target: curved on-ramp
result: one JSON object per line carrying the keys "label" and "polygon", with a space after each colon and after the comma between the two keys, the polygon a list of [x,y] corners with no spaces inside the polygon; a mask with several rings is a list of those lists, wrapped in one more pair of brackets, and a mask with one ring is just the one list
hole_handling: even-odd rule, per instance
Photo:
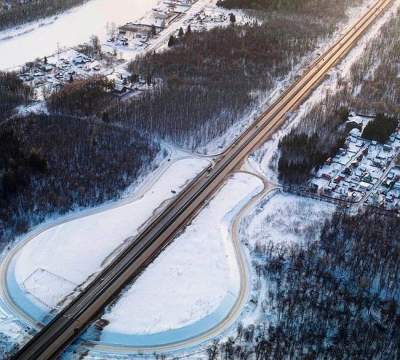
{"label": "curved on-ramp", "polygon": [[[207,319],[202,319],[186,327],[176,330],[176,334],[165,332],[149,335],[149,340],[144,336],[132,345],[116,343],[108,343],[82,339],[81,346],[103,353],[121,353],[167,351],[185,348],[202,342],[220,333],[234,322],[240,313],[249,293],[248,281],[249,277],[248,262],[237,236],[239,222],[243,215],[265,192],[267,188],[265,182],[260,176],[246,172],[260,179],[263,184],[263,188],[255,193],[246,205],[242,207],[234,217],[229,228],[240,276],[239,291],[237,296],[230,294],[215,312]],[[39,311],[26,311],[21,304],[16,302],[10,292],[9,283],[10,273],[13,269],[13,261],[20,250],[30,241],[43,232],[55,226],[119,207],[135,201],[141,198],[150,185],[146,183],[146,188],[142,188],[139,195],[111,204],[66,217],[45,226],[40,226],[32,232],[22,241],[17,244],[5,255],[0,264],[0,295],[7,310],[38,332],[47,322],[40,320],[41,316],[35,316]],[[165,167],[158,170],[152,180],[152,184],[166,171]],[[154,343],[157,339],[161,340],[158,344]]]}
{"label": "curved on-ramp", "polygon": [[[275,191],[276,188],[265,182],[263,178],[251,172],[245,171],[238,171],[234,173],[246,173],[261,180],[263,187],[252,196],[249,200],[235,215],[229,227],[229,232],[233,245],[240,276],[239,288],[239,292],[235,300],[226,313],[217,323],[212,324],[209,328],[190,335],[190,333],[180,340],[158,345],[153,344],[148,346],[144,345],[108,344],[91,340],[81,340],[78,346],[86,348],[92,352],[105,354],[116,353],[120,354],[139,353],[166,352],[174,351],[195,346],[217,336],[227,329],[236,321],[240,314],[243,307],[247,301],[249,294],[250,264],[238,236],[240,221],[253,207],[258,201],[268,193]],[[190,325],[186,328],[196,328],[196,322],[192,326]],[[218,191],[213,197],[218,196]],[[163,336],[160,332],[158,335]]]}

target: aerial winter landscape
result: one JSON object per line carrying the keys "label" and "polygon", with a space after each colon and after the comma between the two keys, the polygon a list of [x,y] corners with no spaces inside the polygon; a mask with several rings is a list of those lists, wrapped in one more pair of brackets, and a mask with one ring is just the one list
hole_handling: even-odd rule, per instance
{"label": "aerial winter landscape", "polygon": [[126,360],[130,359],[261,360],[400,359],[400,0],[0,0],[0,359]]}

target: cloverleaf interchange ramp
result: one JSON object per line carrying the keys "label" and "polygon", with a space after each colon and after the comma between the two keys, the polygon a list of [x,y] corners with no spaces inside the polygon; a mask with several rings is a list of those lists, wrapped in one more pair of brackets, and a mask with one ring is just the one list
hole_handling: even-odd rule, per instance
{"label": "cloverleaf interchange ramp", "polygon": [[172,241],[173,237],[198,211],[220,186],[231,172],[239,166],[245,157],[266,140],[285,122],[287,113],[294,110],[324,78],[331,68],[341,60],[351,49],[368,28],[385,10],[393,0],[378,0],[344,35],[341,39],[324,54],[275,102],[222,154],[216,160],[215,164],[204,171],[186,187],[166,209],[137,236],[130,246],[107,266],[78,296],[45,326],[15,355],[14,359],[36,359],[40,360],[53,359],[65,349],[72,341],[78,337],[112,300],[116,298],[125,285],[134,278]]}

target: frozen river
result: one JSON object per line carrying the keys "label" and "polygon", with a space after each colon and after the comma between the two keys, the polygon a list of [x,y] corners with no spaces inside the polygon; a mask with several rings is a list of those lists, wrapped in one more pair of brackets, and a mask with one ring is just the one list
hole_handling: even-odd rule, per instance
{"label": "frozen river", "polygon": [[70,10],[64,14],[57,17],[48,18],[40,21],[22,26],[17,29],[11,29],[0,32],[0,69],[4,70],[21,65],[38,57],[43,57],[50,54],[54,54],[58,48],[75,46],[88,40],[91,36],[95,34],[103,40],[107,35],[107,25],[114,23],[117,25],[121,25],[127,22],[139,19],[149,11],[157,4],[158,0],[91,0],[85,4]]}

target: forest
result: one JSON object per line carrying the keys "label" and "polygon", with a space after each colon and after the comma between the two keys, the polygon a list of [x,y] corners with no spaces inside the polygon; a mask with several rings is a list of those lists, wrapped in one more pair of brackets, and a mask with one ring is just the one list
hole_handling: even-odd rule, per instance
{"label": "forest", "polygon": [[320,18],[312,17],[316,10],[310,8],[298,13],[294,11],[277,12],[257,11],[257,21],[241,25],[215,28],[209,31],[184,33],[167,52],[148,54],[133,61],[130,66],[132,75],[140,75],[154,83],[154,89],[128,104],[119,104],[116,120],[130,127],[134,127],[185,147],[195,149],[204,146],[212,140],[224,134],[227,129],[243,120],[251,111],[265,101],[269,93],[277,84],[278,79],[283,79],[290,73],[306,54],[313,50],[321,38],[329,36],[335,30],[337,23],[345,17],[345,8],[350,3],[354,4],[360,2],[341,0],[334,3],[340,11],[334,14],[326,14],[323,7],[319,7]]}
{"label": "forest", "polygon": [[[330,157],[334,154],[343,146],[345,138],[350,128],[345,125],[349,113],[347,108],[343,107],[330,113],[320,112],[321,108],[316,107],[309,112],[305,121],[310,126],[306,129],[306,124],[302,124],[298,127],[294,129],[287,135],[283,137],[279,144],[280,152],[279,165],[278,163],[280,179],[285,183],[296,184],[301,184],[307,181],[312,170],[319,167]],[[337,104],[331,106],[336,108]],[[323,123],[320,119],[323,118]]]}
{"label": "forest", "polygon": [[47,99],[47,106],[50,112],[55,113],[81,116],[98,115],[102,114],[102,110],[110,104],[114,99],[114,98],[110,91],[114,88],[113,82],[99,76],[95,76],[84,80],[75,80],[71,79],[71,82],[60,88],[51,94]]}
{"label": "forest", "polygon": [[[345,1],[335,1],[335,2],[324,0],[299,0],[295,1],[291,0],[218,0],[217,5],[228,9],[259,10],[276,11],[290,14],[295,13],[299,14],[316,15],[322,17],[334,17],[345,12],[347,6],[355,3],[351,0]],[[324,12],[320,11],[324,8]]]}
{"label": "forest", "polygon": [[[0,6],[0,30],[1,30],[28,22],[57,14],[83,3],[88,0],[38,0],[24,1],[12,0],[7,2],[8,6],[4,4],[3,7]],[[1,5],[2,1],[0,1],[0,5]]]}
{"label": "forest", "polygon": [[[32,98],[32,90],[30,87],[23,83],[16,73],[12,72],[4,72],[0,71],[0,113],[3,118],[4,119],[12,115],[16,107],[20,105],[25,104]],[[1,124],[1,117],[0,122]]]}
{"label": "forest", "polygon": [[212,343],[207,350],[209,360],[224,359],[325,359],[359,359],[392,360],[400,357],[400,219],[370,212],[351,215],[338,210],[331,219],[326,221],[318,241],[301,246],[278,246],[271,243],[263,248],[255,247],[257,261],[255,265],[259,281],[265,284],[263,297],[253,301],[260,301],[261,319],[259,324],[245,326],[238,324],[236,334],[225,341]]}
{"label": "forest", "polygon": [[29,227],[42,221],[51,214],[61,214],[74,209],[96,205],[117,197],[130,185],[136,181],[139,174],[146,170],[151,170],[155,158],[160,151],[159,145],[132,130],[123,129],[94,119],[73,117],[64,115],[31,115],[23,119],[15,118],[3,124],[0,130],[0,247],[4,246],[12,239],[13,235],[27,231]]}
{"label": "forest", "polygon": [[297,184],[306,182],[314,171],[328,158],[334,156],[348,132],[356,124],[346,123],[346,112],[351,110],[358,113],[378,117],[365,128],[363,135],[372,140],[383,141],[396,129],[400,115],[400,90],[398,74],[398,69],[400,65],[400,48],[396,40],[400,35],[400,22],[398,14],[382,27],[378,37],[369,42],[362,57],[357,60],[351,67],[349,79],[338,78],[337,83],[337,91],[328,93],[303,116],[298,126],[288,134],[280,141],[279,148],[280,155],[278,168],[280,180],[285,183],[292,183]]}
{"label": "forest", "polygon": [[393,134],[397,127],[399,122],[395,117],[385,116],[385,114],[379,113],[373,120],[368,123],[362,133],[362,137],[366,139],[376,141],[381,143],[385,143],[389,138],[391,134]]}

